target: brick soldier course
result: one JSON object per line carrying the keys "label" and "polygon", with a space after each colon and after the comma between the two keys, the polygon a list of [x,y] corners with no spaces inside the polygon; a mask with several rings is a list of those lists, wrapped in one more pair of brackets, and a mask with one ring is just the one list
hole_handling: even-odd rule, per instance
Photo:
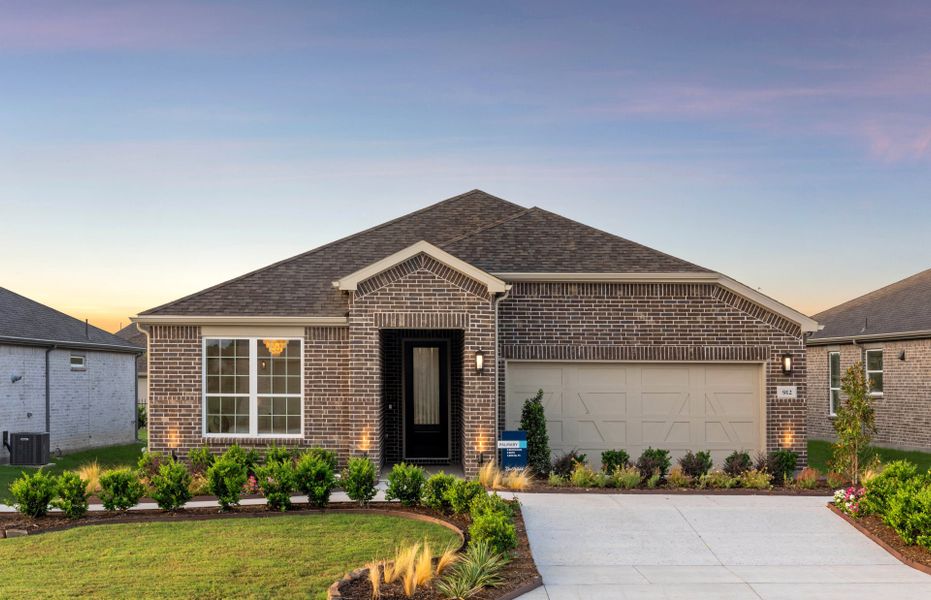
{"label": "brick soldier course", "polygon": [[[433,337],[451,340],[450,415],[450,463],[473,475],[482,460],[493,457],[494,440],[504,421],[506,360],[713,362],[755,363],[765,365],[766,448],[789,447],[805,457],[807,407],[803,332],[816,326],[810,319],[709,270],[541,210],[526,209],[476,190],[145,313],[135,319],[149,338],[150,448],[182,454],[204,443],[217,451],[233,443],[260,449],[270,444],[326,447],[337,451],[341,461],[364,453],[380,463],[403,459],[399,339]],[[275,338],[274,327],[301,327],[303,344],[303,427],[300,437],[204,436],[202,354],[204,327],[248,330],[250,336]],[[797,400],[776,400],[776,385],[797,385]],[[794,356],[793,375],[782,375],[779,357],[788,352]],[[484,353],[484,370],[475,370],[475,354]],[[397,262],[381,264],[396,255]]]}

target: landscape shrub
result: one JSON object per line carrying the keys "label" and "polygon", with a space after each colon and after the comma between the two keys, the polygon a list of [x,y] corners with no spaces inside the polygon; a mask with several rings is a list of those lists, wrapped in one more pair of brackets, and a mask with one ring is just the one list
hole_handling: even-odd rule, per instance
{"label": "landscape shrub", "polygon": [[503,485],[504,474],[497,466],[494,462],[487,462],[480,467],[477,478],[480,483],[487,489],[500,489]]}
{"label": "landscape shrub", "polygon": [[753,468],[753,462],[748,452],[744,451],[734,451],[724,459],[723,472],[732,477],[737,477],[743,473]]}
{"label": "landscape shrub", "polygon": [[56,478],[52,475],[45,473],[41,468],[32,475],[25,472],[10,485],[10,492],[18,511],[23,514],[30,517],[40,517],[46,515],[50,504],[56,493],[57,485]]}
{"label": "landscape shrub", "polygon": [[599,471],[597,472],[592,469],[585,463],[577,462],[570,475],[569,480],[572,485],[576,487],[587,488],[597,488],[604,487],[606,483],[606,477],[604,473]]}
{"label": "landscape shrub", "polygon": [[402,505],[410,507],[420,503],[422,490],[426,477],[424,469],[415,465],[409,465],[402,462],[393,466],[388,476],[388,484],[385,496],[386,500],[399,500]]}
{"label": "landscape shrub", "polygon": [[552,472],[560,476],[568,479],[572,472],[576,463],[586,463],[587,455],[583,453],[579,453],[577,450],[573,449],[562,454],[554,458],[552,465]]}
{"label": "landscape shrub", "polygon": [[653,474],[644,481],[645,486],[649,489],[653,489],[659,486],[661,482],[661,474],[658,468]]}
{"label": "landscape shrub", "polygon": [[485,587],[498,587],[504,583],[504,579],[501,573],[509,561],[505,555],[495,551],[488,542],[472,540],[460,561],[450,569],[447,575],[435,583],[436,589],[446,598],[454,600],[465,600],[475,595]]}
{"label": "landscape shrub", "polygon": [[657,473],[659,474],[659,480],[663,480],[665,477],[671,464],[671,461],[668,450],[649,447],[642,452],[636,464],[643,480],[648,480]]}
{"label": "landscape shrub", "polygon": [[671,488],[686,488],[690,486],[693,478],[685,474],[684,470],[681,466],[677,466],[670,469],[670,471],[667,476],[667,485]]}
{"label": "landscape shrub", "polygon": [[455,483],[446,490],[446,498],[452,510],[455,514],[462,514],[469,511],[473,500],[480,495],[486,494],[485,488],[479,482],[457,479]]}
{"label": "landscape shrub", "polygon": [[689,451],[683,456],[679,458],[678,463],[683,473],[687,476],[693,478],[698,478],[710,471],[713,466],[713,461],[710,452],[706,451],[700,451],[696,453]]}
{"label": "landscape shrub", "polygon": [[366,506],[377,493],[377,468],[371,460],[365,457],[354,457],[349,460],[346,469],[342,472],[341,485],[351,500],[358,502],[362,506]]}
{"label": "landscape shrub", "polygon": [[855,517],[862,514],[862,501],[866,493],[864,488],[856,486],[851,486],[845,489],[840,489],[835,491],[833,499],[833,503],[838,509],[847,514]]}
{"label": "landscape shrub", "polygon": [[284,462],[292,462],[292,452],[289,448],[276,445],[277,444],[273,444],[266,449],[266,455],[265,460],[266,464]]}
{"label": "landscape shrub", "polygon": [[496,494],[490,494],[487,493],[476,496],[470,504],[469,513],[471,518],[475,519],[476,517],[492,513],[500,513],[512,518],[513,516],[513,509],[511,504]]}
{"label": "landscape shrub", "polygon": [[296,489],[307,496],[310,504],[316,507],[324,507],[328,504],[331,493],[336,485],[335,471],[331,462],[319,454],[307,452],[302,454],[296,462],[294,476]]}
{"label": "landscape shrub", "polygon": [[547,484],[553,487],[560,487],[568,485],[568,480],[552,472],[548,477]]}
{"label": "landscape shrub", "polygon": [[171,457],[159,452],[143,452],[137,462],[137,466],[141,475],[146,481],[150,481],[154,476],[158,474],[160,466],[167,461],[171,460]]}
{"label": "landscape shrub", "polygon": [[291,495],[295,487],[295,474],[293,465],[289,456],[287,460],[270,462],[256,469],[256,477],[263,495],[267,501],[267,506],[269,510],[285,511],[291,508]]}
{"label": "landscape shrub", "polygon": [[256,466],[260,463],[260,454],[254,449],[245,450],[237,444],[233,444],[223,453],[222,458],[234,461],[242,468],[247,475],[254,474]]}
{"label": "landscape shrub", "polygon": [[503,473],[501,481],[502,486],[506,489],[516,491],[525,491],[531,488],[534,480],[529,466],[522,469],[514,468],[506,469]]}
{"label": "landscape shrub", "polygon": [[328,463],[334,473],[338,473],[338,461],[336,453],[330,450],[325,449],[323,448],[315,447],[307,450],[303,453],[312,455]]}
{"label": "landscape shrub", "polygon": [[210,492],[216,497],[223,510],[227,510],[230,505],[238,504],[240,499],[243,487],[247,480],[247,475],[243,464],[234,457],[229,457],[224,454],[214,462],[212,466],[208,469],[206,475]]}
{"label": "landscape shrub", "polygon": [[613,450],[606,450],[601,453],[601,471],[608,474],[614,473],[617,468],[628,466],[630,458],[627,452],[621,449],[617,449]]}
{"label": "landscape shrub", "polygon": [[794,452],[784,449],[778,449],[769,453],[767,460],[767,466],[766,470],[773,476],[774,483],[781,485],[786,485],[792,480],[799,456]]}
{"label": "landscape shrub", "polygon": [[890,500],[896,493],[900,486],[918,475],[918,469],[913,463],[903,460],[898,460],[890,463],[877,475],[864,484],[866,494],[862,502],[861,508],[864,514],[873,514],[881,516],[886,512]]}
{"label": "landscape shrub", "polygon": [[931,550],[931,474],[922,476],[916,476],[900,485],[888,502],[883,521],[895,530],[906,544],[919,544]]}
{"label": "landscape shrub", "polygon": [[92,462],[83,464],[76,471],[80,478],[86,482],[86,488],[89,495],[98,493],[100,488],[99,479],[102,470],[97,461],[96,460]]}
{"label": "landscape shrub", "polygon": [[722,471],[717,471],[713,470],[699,478],[698,484],[700,488],[721,489],[728,489],[736,487],[739,483],[739,478],[730,475]]}
{"label": "landscape shrub", "polygon": [[517,546],[517,538],[516,529],[509,515],[499,512],[486,512],[474,517],[469,530],[470,538],[475,542],[487,542],[495,552],[506,553]]}
{"label": "landscape shrub", "polygon": [[424,484],[421,493],[421,501],[423,505],[443,513],[447,513],[451,511],[451,505],[447,497],[447,493],[450,487],[456,484],[457,478],[442,471],[429,477]]}
{"label": "landscape shrub", "polygon": [[810,467],[806,467],[797,474],[795,481],[796,486],[802,489],[813,489],[817,487],[818,481],[820,475],[817,469]]}
{"label": "landscape shrub", "polygon": [[842,400],[836,410],[836,416],[831,419],[837,441],[833,444],[831,464],[832,468],[844,474],[855,486],[859,484],[860,473],[869,452],[869,444],[876,430],[873,400],[870,390],[870,382],[867,377],[862,362],[857,362],[848,369],[841,380],[841,392]]}
{"label": "landscape shrub", "polygon": [[615,469],[611,476],[613,486],[622,489],[633,489],[639,486],[642,480],[641,474],[638,468],[634,466],[620,467]]}
{"label": "landscape shrub", "polygon": [[139,428],[143,428],[147,427],[147,409],[145,404],[137,404],[136,408],[137,420],[137,425]]}
{"label": "landscape shrub", "polygon": [[158,472],[150,481],[152,488],[152,496],[156,501],[159,507],[167,511],[174,511],[182,507],[191,499],[192,495],[189,488],[192,480],[192,476],[186,466],[181,462],[170,460],[161,465]]}
{"label": "landscape shrub", "polygon": [[769,472],[752,469],[743,473],[737,478],[740,486],[749,489],[771,489],[772,476]]}
{"label": "landscape shrub", "polygon": [[214,462],[215,458],[207,446],[202,446],[200,447],[191,449],[188,453],[188,459],[191,464],[192,473],[204,475],[206,472]]}
{"label": "landscape shrub", "polygon": [[104,508],[109,511],[117,510],[125,511],[136,505],[145,492],[145,487],[140,481],[136,472],[127,468],[107,471],[100,476],[101,490],[99,496]]}
{"label": "landscape shrub", "polygon": [[72,519],[76,519],[86,514],[88,507],[87,483],[74,471],[66,471],[57,478],[57,496],[51,502],[51,506],[62,510],[66,516]]}
{"label": "landscape shrub", "polygon": [[525,400],[522,409],[520,425],[520,430],[525,431],[527,439],[527,454],[528,466],[536,473],[541,476],[549,474],[551,455],[543,403],[543,392],[541,388],[534,397]]}

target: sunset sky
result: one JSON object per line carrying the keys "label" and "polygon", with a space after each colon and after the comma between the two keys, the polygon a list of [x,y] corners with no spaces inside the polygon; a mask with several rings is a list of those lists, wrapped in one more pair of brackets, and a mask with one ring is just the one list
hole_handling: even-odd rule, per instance
{"label": "sunset sky", "polygon": [[575,2],[370,2],[0,2],[0,285],[112,331],[143,310],[475,187],[527,206],[539,206],[719,271],[810,314],[931,266],[931,2],[705,2],[597,3]]}

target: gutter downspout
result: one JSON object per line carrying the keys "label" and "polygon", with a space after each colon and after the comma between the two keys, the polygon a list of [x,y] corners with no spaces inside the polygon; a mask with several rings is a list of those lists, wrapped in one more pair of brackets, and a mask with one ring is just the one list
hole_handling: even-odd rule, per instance
{"label": "gutter downspout", "polygon": [[505,293],[494,298],[495,349],[494,347],[495,357],[495,415],[494,420],[495,424],[492,444],[494,448],[494,462],[498,463],[497,436],[499,432],[500,420],[500,374],[499,370],[502,366],[502,361],[500,357],[499,330],[498,322],[499,312],[499,303],[509,297],[512,286],[508,283]]}
{"label": "gutter downspout", "polygon": [[133,355],[134,373],[134,388],[133,403],[134,409],[133,413],[134,429],[134,442],[138,441],[139,423],[139,412],[138,393],[139,389],[138,378],[138,361],[139,355]]}
{"label": "gutter downspout", "polygon": [[50,363],[50,352],[57,349],[57,345],[52,345],[47,348],[45,352],[45,431],[50,434],[50,369],[49,371]]}

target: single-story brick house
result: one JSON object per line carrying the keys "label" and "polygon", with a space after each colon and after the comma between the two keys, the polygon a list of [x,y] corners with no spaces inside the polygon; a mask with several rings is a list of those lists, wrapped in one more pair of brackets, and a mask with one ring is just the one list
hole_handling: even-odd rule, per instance
{"label": "single-story brick house", "polygon": [[[70,451],[93,447],[129,443],[135,440],[135,358],[145,349],[93,326],[8,290],[0,287],[0,429],[9,432],[50,432],[50,450]],[[10,456],[5,447],[0,447],[0,462],[9,462]]]}
{"label": "single-story brick house", "polygon": [[[538,208],[527,209],[477,189],[140,314],[135,320],[149,336],[149,438],[152,449],[182,453],[204,443],[218,450],[232,443],[261,447],[270,443],[328,447],[342,457],[365,453],[384,465],[398,461],[461,466],[468,475],[493,456],[498,431],[518,426],[522,401],[543,388],[553,450],[579,448],[596,461],[605,448],[626,448],[634,457],[649,444],[675,452],[709,448],[718,460],[734,449],[791,448],[806,459],[804,334],[818,327],[812,319],[720,274]],[[777,386],[795,386],[787,398],[777,398]],[[783,359],[794,365],[784,374]]]}
{"label": "single-story brick house", "polygon": [[819,439],[834,439],[832,417],[841,398],[840,381],[845,371],[858,362],[862,363],[871,382],[878,431],[873,440],[879,445],[904,449],[931,450],[931,269],[929,269],[820,313],[814,317],[824,327],[807,339],[809,406],[809,435]]}

